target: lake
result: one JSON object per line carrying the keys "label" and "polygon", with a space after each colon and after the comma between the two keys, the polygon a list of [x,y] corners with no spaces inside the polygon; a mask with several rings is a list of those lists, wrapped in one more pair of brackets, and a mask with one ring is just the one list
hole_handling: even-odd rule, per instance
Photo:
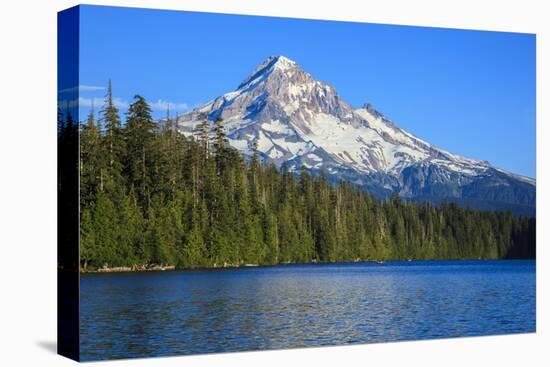
{"label": "lake", "polygon": [[535,332],[536,290],[535,261],[502,261],[415,261],[407,262],[282,265],[267,267],[175,272],[88,274],[81,275],[80,322],[82,360],[93,360],[304,347],[516,333]]}

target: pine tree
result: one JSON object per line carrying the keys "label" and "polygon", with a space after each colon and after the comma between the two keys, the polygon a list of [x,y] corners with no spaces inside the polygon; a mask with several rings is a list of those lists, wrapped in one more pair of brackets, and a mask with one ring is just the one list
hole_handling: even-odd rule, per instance
{"label": "pine tree", "polygon": [[205,161],[209,155],[209,145],[210,123],[206,114],[201,114],[198,118],[200,122],[197,126],[194,133],[199,144],[201,148],[201,161]]}
{"label": "pine tree", "polygon": [[120,266],[125,260],[118,256],[120,247],[119,234],[120,226],[118,220],[117,210],[107,194],[103,193],[98,193],[93,215],[93,229],[95,240],[93,243],[95,246],[94,250],[88,249],[91,253],[95,254],[95,259],[93,259],[97,266],[101,266],[105,265],[112,266]]}
{"label": "pine tree", "polygon": [[85,271],[87,268],[89,263],[97,260],[98,257],[96,251],[95,232],[94,221],[91,213],[89,209],[86,209],[81,212],[80,227],[80,260],[81,266]]}
{"label": "pine tree", "polygon": [[137,265],[140,263],[140,259],[145,259],[147,255],[148,251],[144,249],[144,243],[143,234],[145,230],[144,218],[133,189],[130,189],[129,193],[125,195],[119,212],[120,218],[120,246],[125,257],[127,265]]}
{"label": "pine tree", "polygon": [[217,117],[214,121],[214,137],[212,146],[215,154],[218,157],[222,156],[226,147],[228,143],[227,137],[224,128],[222,124],[223,120],[221,117]]}
{"label": "pine tree", "polygon": [[115,104],[113,97],[111,80],[109,80],[107,93],[105,99],[105,104],[103,109],[101,112],[105,133],[104,142],[106,154],[107,165],[106,173],[110,176],[115,187],[114,189],[120,187],[124,184],[122,180],[122,161],[125,151],[124,137],[123,136],[119,111]]}
{"label": "pine tree", "polygon": [[156,159],[154,148],[155,132],[155,124],[151,115],[151,108],[142,96],[136,95],[133,102],[130,106],[127,113],[127,122],[125,130],[125,134],[127,147],[127,152],[124,165],[127,178],[128,178],[130,187],[134,187],[142,207],[149,208],[152,191],[152,179],[155,175]]}
{"label": "pine tree", "polygon": [[88,203],[93,201],[97,192],[103,190],[103,180],[102,173],[105,168],[104,150],[102,148],[101,133],[99,121],[96,121],[94,114],[94,108],[92,105],[86,124],[82,124],[80,136],[80,193],[81,203]]}

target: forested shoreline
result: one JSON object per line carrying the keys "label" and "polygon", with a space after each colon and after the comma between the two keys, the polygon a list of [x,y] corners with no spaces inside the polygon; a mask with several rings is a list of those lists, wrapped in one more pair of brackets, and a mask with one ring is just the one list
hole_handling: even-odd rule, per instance
{"label": "forested shoreline", "polygon": [[125,117],[124,124],[113,100],[110,82],[105,104],[97,115],[92,110],[86,122],[79,124],[67,113],[61,117],[60,140],[77,132],[80,141],[80,268],[84,271],[107,267],[127,267],[134,269],[158,265],[179,268],[201,268],[259,264],[386,260],[391,259],[491,259],[535,257],[535,219],[515,216],[508,212],[493,212],[464,209],[452,204],[434,205],[409,203],[396,197],[386,200],[379,200],[345,182],[332,186],[323,175],[313,177],[304,170],[298,173],[262,164],[256,153],[247,161],[227,143],[222,119],[210,121],[205,117],[191,138],[177,132],[176,119],[169,116],[160,124],[152,119],[150,107],[144,98],[136,96]]}

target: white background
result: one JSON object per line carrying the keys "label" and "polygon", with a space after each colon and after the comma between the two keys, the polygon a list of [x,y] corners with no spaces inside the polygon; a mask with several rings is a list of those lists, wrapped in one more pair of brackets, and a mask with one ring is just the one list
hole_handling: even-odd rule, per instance
{"label": "white background", "polygon": [[[56,12],[78,3],[74,1],[55,0],[37,1],[10,0],[2,2],[0,16],[0,164],[0,366],[67,366],[75,363],[55,354],[56,328]],[[478,366],[541,366],[550,364],[550,324],[548,237],[548,211],[549,207],[548,168],[543,168],[544,156],[548,157],[549,129],[542,121],[548,121],[550,50],[549,12],[544,6],[545,1],[433,0],[374,1],[364,0],[307,1],[303,0],[204,0],[182,1],[167,0],[117,1],[92,1],[100,4],[325,19],[537,33],[537,221],[539,231],[537,241],[537,334],[381,344],[347,347],[318,348],[286,351],[241,353],[104,362],[100,365],[135,366],[219,366],[344,365]]]}

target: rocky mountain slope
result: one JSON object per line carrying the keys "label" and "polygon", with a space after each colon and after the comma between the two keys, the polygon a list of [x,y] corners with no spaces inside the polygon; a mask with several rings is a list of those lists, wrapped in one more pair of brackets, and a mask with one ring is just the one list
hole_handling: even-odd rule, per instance
{"label": "rocky mountain slope", "polygon": [[304,166],[314,174],[324,172],[330,180],[337,182],[342,179],[362,187],[378,197],[386,197],[394,193],[411,200],[432,202],[453,201],[463,205],[486,209],[507,209],[519,214],[535,215],[535,180],[494,168],[486,161],[462,157],[438,148],[402,129],[368,104],[356,109],[340,98],[333,87],[316,79],[293,61],[282,56],[268,58],[234,90],[178,118],[178,128],[186,135],[192,134],[203,113],[212,120],[220,116],[227,131],[230,144],[246,155],[250,155],[255,144],[264,161],[273,163],[280,168],[284,163],[289,170],[297,172]]}

